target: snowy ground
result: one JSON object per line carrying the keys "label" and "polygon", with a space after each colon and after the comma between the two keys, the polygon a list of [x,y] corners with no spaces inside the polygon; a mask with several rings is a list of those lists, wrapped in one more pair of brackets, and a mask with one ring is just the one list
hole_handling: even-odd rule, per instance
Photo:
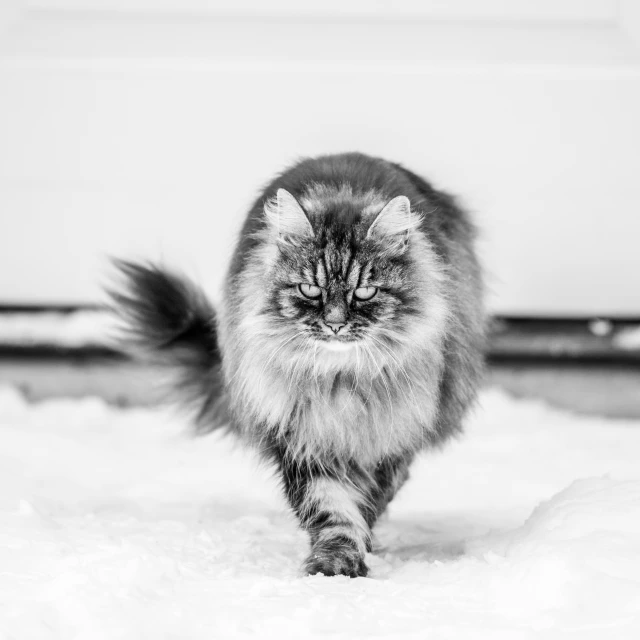
{"label": "snowy ground", "polygon": [[518,640],[522,638],[640,638],[640,423],[576,417],[489,391],[469,425],[466,437],[445,451],[424,456],[378,531],[379,548],[369,558],[373,576],[366,579],[302,577],[297,572],[306,550],[306,539],[288,514],[270,470],[258,467],[247,453],[216,437],[188,438],[181,420],[163,411],[111,409],[97,399],[53,401],[31,407],[13,389],[0,389],[0,638],[128,639],[271,638],[453,638]]}

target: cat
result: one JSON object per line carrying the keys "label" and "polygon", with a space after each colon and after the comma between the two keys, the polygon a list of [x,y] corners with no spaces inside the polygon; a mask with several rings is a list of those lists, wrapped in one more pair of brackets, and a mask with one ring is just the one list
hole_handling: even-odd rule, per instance
{"label": "cat", "polygon": [[227,275],[222,304],[215,310],[200,289],[190,281],[153,263],[117,262],[123,279],[120,289],[110,292],[116,308],[127,323],[130,346],[173,366],[178,374],[176,386],[182,400],[195,411],[195,423],[201,431],[223,428],[234,433],[277,467],[289,505],[310,537],[311,551],[303,567],[307,574],[367,576],[366,553],[372,549],[372,527],[407,478],[417,452],[440,445],[461,431],[463,417],[475,400],[482,375],[485,328],[482,273],[474,250],[475,226],[453,199],[401,165],[355,152],[301,160],[275,178],[264,190],[247,215]]}

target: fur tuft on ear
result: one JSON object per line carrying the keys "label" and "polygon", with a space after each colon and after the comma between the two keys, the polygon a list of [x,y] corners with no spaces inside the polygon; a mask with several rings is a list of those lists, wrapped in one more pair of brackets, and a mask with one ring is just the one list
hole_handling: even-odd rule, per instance
{"label": "fur tuft on ear", "polygon": [[410,232],[419,227],[422,221],[422,217],[412,212],[409,199],[405,196],[397,196],[388,202],[372,223],[367,234],[367,238],[375,236],[382,238],[391,238],[401,236],[404,241]]}
{"label": "fur tuft on ear", "polygon": [[314,235],[313,229],[307,216],[295,197],[286,190],[281,188],[277,190],[276,197],[266,202],[264,208],[264,212],[269,225],[280,236],[286,235],[295,236],[304,236],[309,237]]}

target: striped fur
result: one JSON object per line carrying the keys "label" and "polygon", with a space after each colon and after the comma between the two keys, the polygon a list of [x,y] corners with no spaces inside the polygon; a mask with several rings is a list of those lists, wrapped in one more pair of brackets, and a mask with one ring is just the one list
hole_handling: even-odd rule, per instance
{"label": "striped fur", "polygon": [[[481,372],[484,329],[481,276],[473,248],[474,230],[465,213],[447,196],[401,166],[355,153],[302,161],[275,179],[265,190],[248,214],[228,275],[224,298],[216,319],[219,359],[210,365],[216,373],[218,401],[212,403],[211,394],[201,393],[200,423],[213,428],[224,425],[279,466],[288,500],[311,539],[312,550],[304,569],[310,573],[366,575],[365,553],[371,548],[371,528],[407,477],[410,463],[416,451],[441,444],[460,431],[462,418],[475,397]],[[311,299],[298,288],[301,283],[320,293]],[[358,299],[355,290],[378,292],[369,300]],[[144,297],[134,272],[129,270],[137,296]],[[160,324],[163,310],[158,303],[154,326]],[[136,336],[145,336],[144,322],[135,331]],[[118,300],[131,308],[131,297]]]}

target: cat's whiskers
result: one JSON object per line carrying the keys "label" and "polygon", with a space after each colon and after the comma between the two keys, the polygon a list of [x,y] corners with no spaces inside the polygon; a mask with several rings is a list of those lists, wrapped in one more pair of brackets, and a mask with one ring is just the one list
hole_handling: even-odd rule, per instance
{"label": "cat's whiskers", "polygon": [[[313,345],[315,340],[312,336],[308,336],[304,344],[304,350],[300,357],[300,379],[303,375],[308,377],[310,373],[310,369],[309,365],[313,362]],[[297,382],[298,388],[302,394],[304,391],[304,380],[298,379]]]}
{"label": "cat's whiskers", "polygon": [[[338,412],[339,414],[343,414],[347,410],[350,408],[349,406],[351,402],[355,397],[356,391],[359,385],[359,377],[358,379],[360,365],[359,360],[358,343],[354,342],[353,346],[355,350],[356,356],[356,366],[353,372],[353,380],[346,400],[343,400],[342,405]],[[358,415],[361,409],[355,414]]]}
{"label": "cat's whiskers", "polygon": [[298,369],[305,359],[307,346],[310,338],[306,336],[303,342],[295,347],[293,356],[293,366],[288,373],[289,381],[286,389],[291,393],[294,383],[300,392],[301,390],[298,378]]}
{"label": "cat's whiskers", "polygon": [[354,344],[356,356],[356,367],[354,373],[354,379],[348,400],[349,402],[353,399],[356,390],[359,386],[359,378],[360,360],[359,355],[358,344],[357,342]]}
{"label": "cat's whiskers", "polygon": [[[329,393],[332,385],[327,385],[326,389],[323,384],[322,390],[320,387],[319,376],[317,372],[317,358],[318,344],[317,340],[315,344],[314,357],[314,375],[316,383],[318,394],[331,414],[335,413],[334,412],[334,408],[329,402],[327,395],[327,388]],[[324,382],[327,383],[326,379]],[[335,381],[335,375],[334,378]]]}
{"label": "cat's whiskers", "polygon": [[[369,378],[369,391],[365,399],[362,404],[361,408],[356,415],[357,417],[361,411],[366,411],[369,400],[370,400],[374,385],[373,384],[373,380]],[[370,355],[365,348],[364,353],[365,356],[370,356]],[[364,344],[363,347],[364,350]]]}
{"label": "cat's whiskers", "polygon": [[[389,412],[391,420],[391,424],[389,430],[389,436],[387,442],[386,448],[386,452],[390,452],[392,437],[394,433],[395,427],[395,413],[393,409],[393,402],[390,394],[389,387],[381,370],[381,376],[387,390],[387,394],[389,398]],[[376,349],[377,353],[382,356],[384,355],[380,350],[375,348],[375,345],[370,345],[370,349]],[[372,359],[380,371],[380,369],[372,353]],[[397,378],[396,383],[397,385]]]}
{"label": "cat's whiskers", "polygon": [[304,392],[302,384],[298,377],[298,367],[302,368],[301,369],[300,375],[306,375],[306,366],[310,361],[309,355],[310,356],[312,352],[312,347],[314,340],[312,336],[307,336],[303,345],[302,351],[294,368],[294,374],[296,377],[295,383],[300,393]]}
{"label": "cat's whiskers", "polygon": [[323,400],[328,409],[332,409],[331,408],[323,392],[320,387],[319,377],[318,372],[317,363],[318,341],[314,341],[313,364],[314,362],[313,376],[317,392],[318,398]]}
{"label": "cat's whiskers", "polygon": [[266,373],[268,367],[282,349],[293,340],[299,336],[304,334],[304,331],[298,331],[291,336],[281,344],[278,347],[270,356],[264,364],[262,368],[258,377],[260,386],[260,391],[262,394],[263,388],[263,383],[265,378],[264,374]]}
{"label": "cat's whiskers", "polygon": [[[419,406],[418,400],[415,394],[414,386],[405,368],[397,357],[388,346],[384,344],[381,340],[372,335],[369,337],[380,346],[396,364],[400,373],[404,376],[410,391],[413,398],[414,406]],[[399,384],[398,385],[402,390],[405,396],[405,399],[410,400],[408,399],[404,390],[403,385]]]}
{"label": "cat's whiskers", "polygon": [[363,342],[363,347],[370,352],[372,362],[374,363],[379,372],[380,378],[385,388],[389,402],[389,411],[388,411],[391,422],[389,430],[389,439],[387,445],[386,452],[389,452],[391,439],[395,426],[395,418],[392,398],[390,389],[383,371],[378,364],[372,351],[371,350],[374,345],[367,345]]}

